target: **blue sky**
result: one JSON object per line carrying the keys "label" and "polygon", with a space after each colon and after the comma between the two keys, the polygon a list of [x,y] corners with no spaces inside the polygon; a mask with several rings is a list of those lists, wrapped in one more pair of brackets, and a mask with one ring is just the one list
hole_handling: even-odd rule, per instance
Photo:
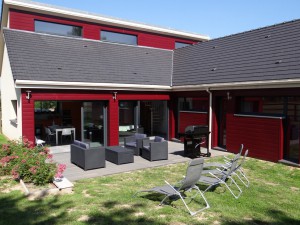
{"label": "blue sky", "polygon": [[278,23],[295,19],[300,19],[300,0],[207,0],[117,0],[34,0],[39,2],[96,13],[108,16],[155,25],[196,33],[209,35],[212,38],[216,38]]}

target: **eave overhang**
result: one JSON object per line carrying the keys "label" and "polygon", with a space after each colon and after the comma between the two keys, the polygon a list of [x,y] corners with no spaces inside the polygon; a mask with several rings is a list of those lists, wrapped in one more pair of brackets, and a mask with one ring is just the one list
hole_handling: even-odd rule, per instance
{"label": "eave overhang", "polygon": [[171,91],[171,86],[155,85],[150,85],[132,84],[128,84],[106,83],[99,83],[77,82],[71,82],[49,81],[42,81],[22,80],[16,80],[15,83],[15,88],[30,89],[65,89],[88,90],[113,90],[136,91]]}
{"label": "eave overhang", "polygon": [[176,86],[172,87],[172,91],[181,92],[185,91],[189,91],[212,90],[224,90],[245,89],[257,89],[278,88],[287,88],[300,87],[300,79],[286,79],[284,80],[274,80],[260,81],[242,82],[222,83],[210,84],[190,85]]}
{"label": "eave overhang", "polygon": [[178,86],[152,85],[130,84],[104,83],[73,82],[47,81],[15,80],[15,88],[30,89],[64,89],[87,90],[112,90],[135,91],[157,91],[180,92],[189,91],[224,90],[247,89],[258,89],[281,88],[293,88],[300,87],[300,79],[289,79],[285,80],[260,81],[248,82],[237,82],[231,83],[213,84],[191,85],[182,86]]}

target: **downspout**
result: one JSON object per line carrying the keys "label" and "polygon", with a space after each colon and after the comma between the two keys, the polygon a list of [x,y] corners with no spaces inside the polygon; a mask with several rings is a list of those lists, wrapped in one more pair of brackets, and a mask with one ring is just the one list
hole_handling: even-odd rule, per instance
{"label": "downspout", "polygon": [[208,142],[208,150],[211,150],[211,137],[212,133],[211,135],[212,129],[212,93],[208,87],[206,90],[209,94],[209,123],[208,125],[209,129]]}

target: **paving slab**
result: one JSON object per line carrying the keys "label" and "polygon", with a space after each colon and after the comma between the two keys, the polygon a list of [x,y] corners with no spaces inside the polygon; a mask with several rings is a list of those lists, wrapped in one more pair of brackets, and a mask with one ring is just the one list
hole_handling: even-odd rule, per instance
{"label": "paving slab", "polygon": [[[125,164],[119,165],[106,161],[106,167],[102,168],[85,171],[79,167],[75,165],[70,162],[70,145],[50,147],[50,152],[53,153],[53,160],[58,163],[66,164],[66,169],[64,172],[64,177],[71,181],[74,181],[82,179],[89,178],[104,176],[114,174],[155,167],[164,166],[177,163],[187,162],[192,159],[183,156],[184,148],[183,143],[169,142],[168,144],[168,148],[169,153],[168,160],[153,161],[151,162],[139,156],[134,156],[134,163]],[[231,154],[223,151],[211,150],[212,157]],[[202,152],[206,152],[205,148]]]}

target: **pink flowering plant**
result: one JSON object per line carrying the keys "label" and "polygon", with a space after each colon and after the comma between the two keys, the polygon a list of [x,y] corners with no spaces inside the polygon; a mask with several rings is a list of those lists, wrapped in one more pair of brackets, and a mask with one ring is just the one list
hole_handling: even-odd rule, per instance
{"label": "pink flowering plant", "polygon": [[11,141],[7,144],[3,144],[0,148],[0,175],[11,175],[13,179],[22,179],[26,182],[31,182],[37,185],[44,185],[48,183],[52,182],[54,176],[55,176],[59,173],[62,177],[62,174],[65,169],[65,165],[57,165],[53,162],[52,157],[47,147],[33,147],[32,143],[27,140],[29,139],[23,138],[22,140],[16,141]]}

